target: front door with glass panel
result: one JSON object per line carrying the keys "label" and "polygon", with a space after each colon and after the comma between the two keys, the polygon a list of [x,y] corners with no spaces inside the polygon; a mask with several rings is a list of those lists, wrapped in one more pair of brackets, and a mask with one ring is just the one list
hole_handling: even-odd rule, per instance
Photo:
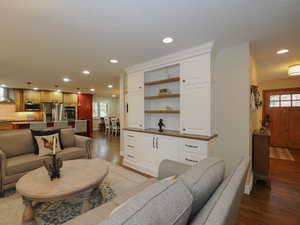
{"label": "front door with glass panel", "polygon": [[300,149],[300,88],[294,88],[292,89],[269,90],[263,92],[264,99],[263,118],[270,117],[271,122],[269,128],[271,132],[271,146],[278,147],[284,147],[292,149]]}

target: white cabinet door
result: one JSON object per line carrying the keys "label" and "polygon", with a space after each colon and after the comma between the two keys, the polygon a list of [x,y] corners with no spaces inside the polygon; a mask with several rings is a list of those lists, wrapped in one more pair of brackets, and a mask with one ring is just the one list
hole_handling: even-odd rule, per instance
{"label": "white cabinet door", "polygon": [[158,135],[155,137],[155,141],[154,145],[155,147],[155,151],[158,155],[156,157],[156,169],[158,173],[160,163],[165,159],[171,159],[169,160],[179,161],[179,155],[180,143],[178,140],[178,138],[165,136],[163,135]]}
{"label": "white cabinet door", "polygon": [[140,165],[148,171],[151,171],[153,175],[153,172],[154,174],[156,170],[156,166],[158,159],[158,153],[156,148],[155,147],[155,142],[156,138],[155,135],[142,133],[141,141],[141,150],[140,148],[141,154]]}
{"label": "white cabinet door", "polygon": [[128,97],[127,95],[128,101],[128,127],[135,128],[144,128],[144,93],[142,92],[128,92]]}
{"label": "white cabinet door", "polygon": [[128,92],[131,92],[144,91],[144,73],[142,72],[135,72],[137,73],[129,74],[128,75]]}
{"label": "white cabinet door", "polygon": [[200,56],[194,57],[184,61],[180,63],[181,67],[180,71],[181,75],[182,87],[188,87],[195,86],[201,84],[206,83],[211,81],[211,55],[208,53]]}
{"label": "white cabinet door", "polygon": [[210,60],[210,54],[203,54],[203,55],[186,60],[181,63],[181,81],[180,110],[180,114],[181,132],[189,134],[205,135],[210,136],[211,134],[211,110],[212,106],[211,89],[211,83]]}
{"label": "white cabinet door", "polygon": [[210,87],[207,83],[202,85],[198,85],[197,87],[185,88],[181,90],[180,108],[181,112],[180,116],[181,124],[181,132],[183,133],[210,136],[211,114],[210,90]]}

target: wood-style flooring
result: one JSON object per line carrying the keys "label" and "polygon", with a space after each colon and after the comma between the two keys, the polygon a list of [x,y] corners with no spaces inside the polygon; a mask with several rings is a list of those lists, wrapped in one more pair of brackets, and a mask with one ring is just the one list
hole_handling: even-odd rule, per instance
{"label": "wood-style flooring", "polygon": [[[252,191],[251,195],[244,195],[242,201],[238,223],[240,225],[300,225],[300,151],[294,151],[292,154],[296,161],[281,160],[275,159],[270,159],[270,164],[272,188],[268,189],[263,183],[257,183]],[[122,159],[120,155],[120,138],[113,136],[106,136],[102,133],[96,131],[94,134],[94,151],[97,156],[116,164],[121,165]]]}
{"label": "wood-style flooring", "polygon": [[291,151],[295,161],[282,160],[278,159],[270,159],[270,164],[271,182],[272,188],[268,189],[263,183],[258,183],[256,184],[250,196],[244,195],[242,201],[239,218],[239,225],[300,225],[300,151]]}

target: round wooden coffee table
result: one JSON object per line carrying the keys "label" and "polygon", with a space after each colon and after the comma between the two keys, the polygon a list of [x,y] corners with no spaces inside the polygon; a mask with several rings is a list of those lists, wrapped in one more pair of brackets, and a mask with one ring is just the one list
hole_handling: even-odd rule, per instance
{"label": "round wooden coffee table", "polygon": [[34,218],[32,207],[39,202],[45,202],[63,200],[74,197],[79,194],[83,194],[84,198],[83,207],[82,205],[81,213],[88,211],[92,206],[89,200],[91,195],[95,192],[100,192],[99,186],[107,174],[109,169],[107,164],[103,164],[103,160],[97,159],[90,160],[82,159],[72,160],[63,162],[63,166],[61,170],[61,178],[51,181],[46,169],[43,167],[32,171],[23,176],[16,184],[16,191],[22,196],[25,207],[23,214],[22,223],[23,225],[36,224]]}

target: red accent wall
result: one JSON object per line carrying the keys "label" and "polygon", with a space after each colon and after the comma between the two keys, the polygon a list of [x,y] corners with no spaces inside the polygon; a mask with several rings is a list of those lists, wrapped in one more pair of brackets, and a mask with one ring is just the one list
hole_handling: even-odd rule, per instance
{"label": "red accent wall", "polygon": [[78,119],[85,119],[89,122],[86,123],[88,124],[87,127],[88,133],[87,131],[87,136],[91,137],[93,132],[93,95],[87,94],[81,94],[79,95],[78,96]]}

